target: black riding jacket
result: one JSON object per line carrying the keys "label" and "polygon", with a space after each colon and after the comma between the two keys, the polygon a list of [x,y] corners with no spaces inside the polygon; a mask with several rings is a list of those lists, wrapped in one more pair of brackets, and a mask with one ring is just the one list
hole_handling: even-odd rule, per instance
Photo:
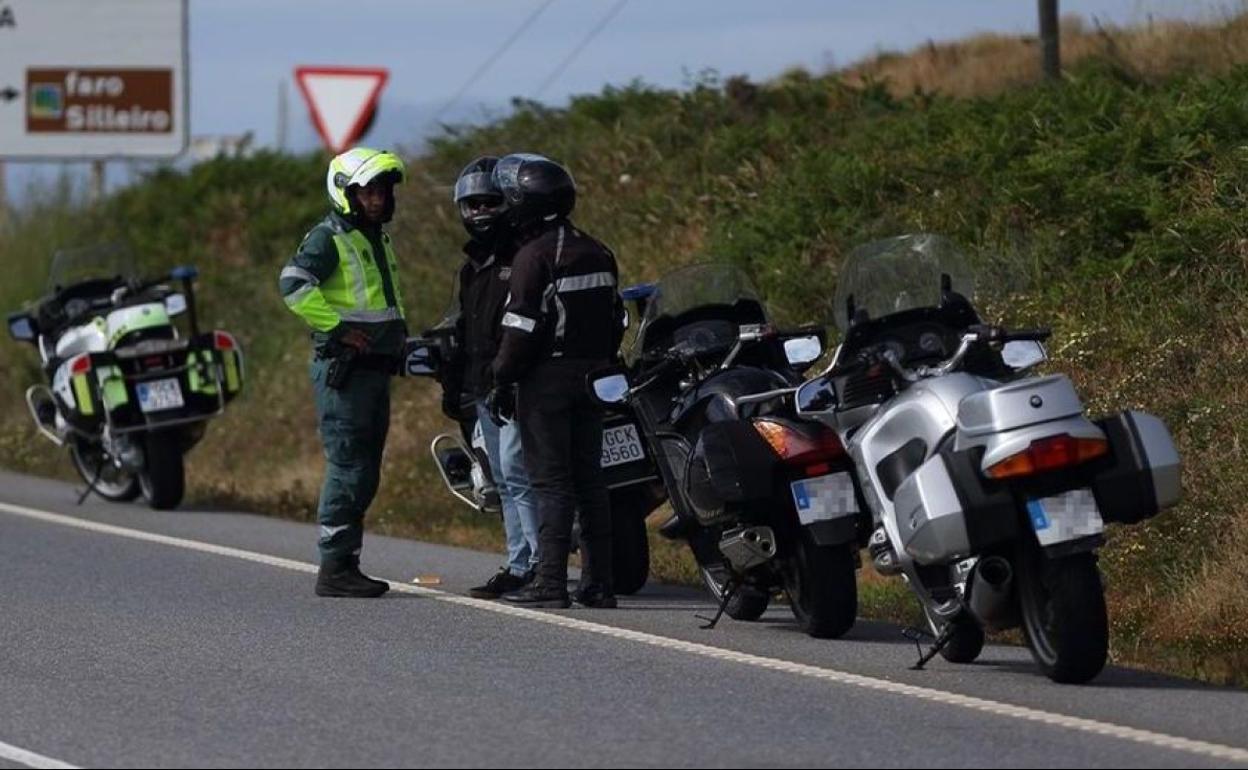
{"label": "black riding jacket", "polygon": [[458,278],[456,335],[459,341],[458,353],[448,366],[447,390],[453,392],[461,392],[477,400],[487,396],[493,384],[491,366],[498,352],[502,335],[502,321],[509,295],[514,246],[505,240],[494,248],[470,240],[463,249],[467,256]]}
{"label": "black riding jacket", "polygon": [[551,359],[609,360],[615,357],[623,336],[623,303],[618,292],[618,266],[611,250],[564,219],[557,219],[542,226],[522,241],[513,259],[510,286],[511,297],[502,320],[502,343],[493,364],[494,381],[501,385],[518,382],[540,361]]}

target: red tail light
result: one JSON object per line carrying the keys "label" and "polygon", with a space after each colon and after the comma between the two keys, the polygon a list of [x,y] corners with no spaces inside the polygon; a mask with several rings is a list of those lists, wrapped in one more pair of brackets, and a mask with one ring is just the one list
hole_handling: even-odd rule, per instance
{"label": "red tail light", "polygon": [[760,419],[753,422],[755,429],[787,465],[802,465],[834,462],[845,457],[845,450],[837,434],[829,428],[806,423],[801,430],[783,423],[766,419]]}
{"label": "red tail light", "polygon": [[89,353],[83,353],[70,360],[69,365],[70,374],[75,376],[85,374],[93,369]]}
{"label": "red tail light", "polygon": [[235,338],[227,332],[218,330],[213,332],[214,347],[217,351],[235,351],[238,347]]}
{"label": "red tail light", "polygon": [[1035,441],[1027,449],[991,466],[986,472],[990,478],[1003,479],[1035,475],[1077,465],[1106,455],[1109,451],[1108,440],[1077,438],[1064,434]]}

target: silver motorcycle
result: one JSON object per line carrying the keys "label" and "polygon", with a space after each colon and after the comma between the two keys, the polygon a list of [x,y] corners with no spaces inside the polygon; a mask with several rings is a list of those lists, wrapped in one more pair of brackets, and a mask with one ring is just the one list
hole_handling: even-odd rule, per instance
{"label": "silver motorcycle", "polygon": [[1102,671],[1108,653],[1108,620],[1097,556],[1107,523],[1136,523],[1178,503],[1180,492],[1180,459],[1168,430],[1157,417],[1131,410],[1095,420],[1088,417],[1071,381],[1063,375],[1033,376],[1032,369],[1046,360],[1044,330],[1014,331],[984,324],[971,302],[975,280],[965,257],[950,240],[935,235],[909,235],[869,244],[851,254],[842,270],[837,293],[838,322],[844,338],[828,371],[801,386],[796,395],[799,414],[833,426],[846,446],[875,527],[868,547],[878,573],[902,576],[920,602],[934,640],[916,668],[939,653],[952,662],[970,663],[982,652],[985,631],[1021,627],[1035,661],[1046,675],[1057,682],[1084,683]]}

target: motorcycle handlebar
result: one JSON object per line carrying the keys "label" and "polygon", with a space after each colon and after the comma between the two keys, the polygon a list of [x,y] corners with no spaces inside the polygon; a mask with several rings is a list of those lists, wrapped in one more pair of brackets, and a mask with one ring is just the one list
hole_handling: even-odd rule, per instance
{"label": "motorcycle handlebar", "polygon": [[1036,329],[1027,329],[1006,331],[1003,336],[1004,342],[1017,341],[1028,341],[1043,342],[1048,340],[1052,335],[1052,331],[1048,329],[1040,328]]}

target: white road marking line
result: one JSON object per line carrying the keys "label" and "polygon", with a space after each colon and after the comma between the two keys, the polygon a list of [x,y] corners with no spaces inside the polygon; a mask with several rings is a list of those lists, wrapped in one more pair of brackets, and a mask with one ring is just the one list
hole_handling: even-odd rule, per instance
{"label": "white road marking line", "polygon": [[10,761],[27,767],[52,770],[77,770],[77,766],[37,754],[0,741],[0,759]]}
{"label": "white road marking line", "polygon": [[[1038,723],[1221,760],[1248,763],[1248,749],[1191,739],[1079,717],[1075,717],[1006,703],[742,652],[596,623],[567,616],[502,604],[391,581],[392,590],[424,596],[439,601],[680,652],[880,692],[885,692],[1029,722]],[[317,573],[317,565],[261,553],[153,533],[0,502],[0,511],[44,522],[233,558],[305,573]]]}

